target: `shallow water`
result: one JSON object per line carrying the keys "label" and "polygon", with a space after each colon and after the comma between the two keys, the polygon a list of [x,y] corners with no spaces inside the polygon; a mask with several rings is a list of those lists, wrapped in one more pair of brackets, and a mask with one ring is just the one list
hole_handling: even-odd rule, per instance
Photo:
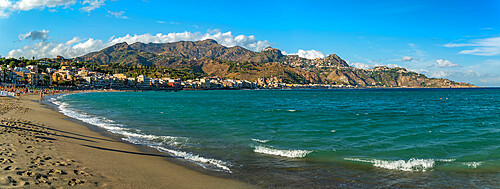
{"label": "shallow water", "polygon": [[66,95],[52,100],[64,114],[124,136],[123,140],[142,145],[146,145],[197,164],[208,170],[227,173],[236,178],[266,187],[366,187],[371,186],[394,187],[498,187],[500,182],[500,89],[379,89],[375,90],[292,90],[214,91],[148,92],[92,93]]}

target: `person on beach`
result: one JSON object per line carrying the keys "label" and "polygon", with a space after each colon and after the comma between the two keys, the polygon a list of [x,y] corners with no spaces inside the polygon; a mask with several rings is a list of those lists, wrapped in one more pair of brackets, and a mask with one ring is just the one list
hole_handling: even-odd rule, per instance
{"label": "person on beach", "polygon": [[43,95],[43,91],[40,91],[40,101],[43,101],[44,99]]}

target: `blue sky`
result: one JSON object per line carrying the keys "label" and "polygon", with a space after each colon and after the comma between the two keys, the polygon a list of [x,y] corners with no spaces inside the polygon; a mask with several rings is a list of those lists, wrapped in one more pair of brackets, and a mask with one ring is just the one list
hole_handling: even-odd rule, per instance
{"label": "blue sky", "polygon": [[0,56],[51,57],[62,55],[69,58],[98,50],[118,42],[170,42],[182,40],[197,40],[213,38],[223,45],[230,46],[238,45],[256,51],[270,45],[288,53],[310,58],[321,57],[334,53],[346,60],[354,67],[367,68],[380,65],[399,66],[431,76],[467,82],[482,86],[500,86],[500,1],[491,0],[459,1],[422,0],[418,1],[262,1],[196,1],[114,0],[0,0]]}

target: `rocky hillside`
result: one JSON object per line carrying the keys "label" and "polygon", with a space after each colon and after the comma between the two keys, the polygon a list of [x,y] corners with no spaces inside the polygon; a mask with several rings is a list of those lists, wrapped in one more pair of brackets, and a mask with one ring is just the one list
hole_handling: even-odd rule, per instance
{"label": "rocky hillside", "polygon": [[[75,60],[82,61],[93,61],[103,65],[111,62],[123,64],[154,65],[161,65],[176,60],[183,59],[194,60],[206,58],[232,62],[248,62],[257,63],[280,62],[291,65],[310,64],[318,61],[297,57],[299,56],[286,56],[282,54],[280,50],[268,47],[259,52],[254,52],[238,46],[232,47],[226,47],[219,44],[214,40],[210,39],[196,42],[184,41],[172,43],[161,43],[163,44],[150,43],[146,44],[137,42],[130,45],[124,42],[109,47],[97,52],[90,53],[80,57],[75,58]],[[347,63],[335,55],[332,55],[320,61],[330,65],[339,65],[348,67]]]}
{"label": "rocky hillside", "polygon": [[285,83],[319,83],[356,86],[361,87],[473,87],[473,85],[455,82],[445,79],[428,78],[424,75],[398,68],[379,67],[367,70],[350,67],[347,62],[334,54],[324,58],[312,59],[301,58],[296,55],[283,55],[279,49],[268,47],[259,52],[254,52],[238,46],[232,47],[226,47],[219,44],[213,39],[193,42],[186,41],[171,43],[151,43],[147,44],[138,42],[130,45],[126,43],[119,43],[99,51],[75,58],[74,61],[87,61],[102,64],[115,63],[119,64],[145,66],[153,66],[187,69],[212,76],[216,76],[254,81],[262,77],[277,77]]}
{"label": "rocky hillside", "polygon": [[475,87],[474,85],[456,82],[445,79],[429,78],[422,74],[409,71],[403,68],[389,68],[384,66],[366,70],[349,67],[350,68],[331,69],[324,72],[322,76],[326,77],[326,80],[332,83],[340,84],[353,85],[361,87],[427,87],[434,88],[451,87],[455,88],[468,87]]}

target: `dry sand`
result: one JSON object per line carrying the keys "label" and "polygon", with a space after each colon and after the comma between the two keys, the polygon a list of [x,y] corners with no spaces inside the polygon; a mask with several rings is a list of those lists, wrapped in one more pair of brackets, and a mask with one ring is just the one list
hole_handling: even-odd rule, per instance
{"label": "dry sand", "polygon": [[67,117],[40,104],[37,95],[25,95],[17,99],[5,97],[0,97],[0,188],[23,187],[64,188],[72,187],[95,188],[254,188],[256,187],[234,180],[212,176],[191,170],[166,160],[169,157],[165,154],[143,152],[133,145],[124,143],[95,132],[83,125],[73,122]]}

